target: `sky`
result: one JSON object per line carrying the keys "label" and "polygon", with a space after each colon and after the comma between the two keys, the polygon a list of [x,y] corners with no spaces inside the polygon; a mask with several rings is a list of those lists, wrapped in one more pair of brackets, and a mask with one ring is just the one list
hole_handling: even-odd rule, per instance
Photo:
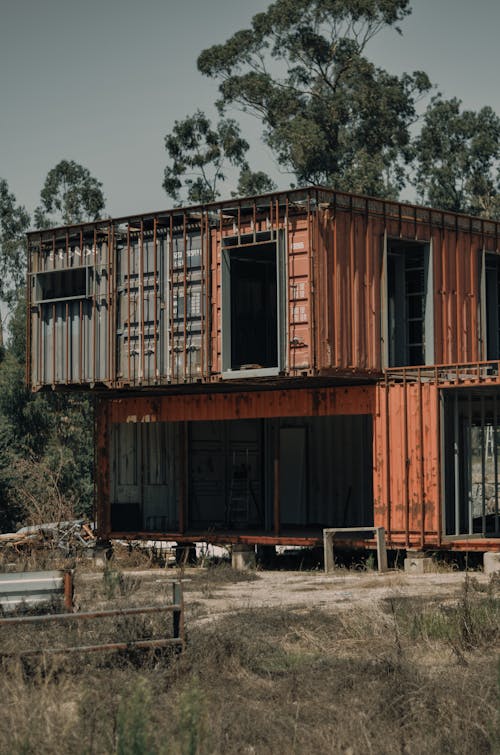
{"label": "sky", "polygon": [[[78,161],[103,183],[107,213],[114,217],[169,208],[171,203],[161,186],[167,157],[163,140],[176,121],[200,108],[214,116],[213,104],[217,97],[217,84],[197,73],[196,60],[201,49],[224,41],[238,29],[246,27],[255,13],[265,10],[269,0],[43,0],[0,0],[0,177],[5,178],[18,201],[32,213],[48,171],[63,159]],[[372,60],[394,73],[424,69],[445,97],[459,97],[467,108],[477,109],[489,103],[500,115],[499,53],[500,0],[413,0],[413,14],[402,23],[403,37],[390,30],[375,39],[368,51]],[[292,178],[280,172],[267,148],[260,141],[257,120],[246,116],[243,133],[251,143],[251,168],[267,170],[283,190]],[[226,183],[222,195],[229,196],[232,186]]]}

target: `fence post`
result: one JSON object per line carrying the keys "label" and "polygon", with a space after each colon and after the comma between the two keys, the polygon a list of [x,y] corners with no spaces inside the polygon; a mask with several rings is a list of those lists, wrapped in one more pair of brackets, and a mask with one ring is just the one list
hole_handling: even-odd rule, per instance
{"label": "fence post", "polygon": [[183,595],[182,584],[179,582],[173,582],[173,600],[174,606],[178,606],[178,608],[174,607],[173,614],[173,637],[176,639],[180,639],[182,643],[182,648],[184,645],[184,616]]}
{"label": "fence post", "polygon": [[375,533],[377,549],[378,572],[385,572],[388,570],[387,553],[385,535],[385,527],[375,527]]}
{"label": "fence post", "polygon": [[326,574],[333,572],[335,568],[335,564],[333,550],[333,541],[334,531],[330,529],[323,529],[324,553],[324,569]]}
{"label": "fence post", "polygon": [[70,568],[64,571],[63,579],[64,587],[64,603],[65,607],[68,612],[72,612],[73,610],[74,587],[73,578],[73,572]]}

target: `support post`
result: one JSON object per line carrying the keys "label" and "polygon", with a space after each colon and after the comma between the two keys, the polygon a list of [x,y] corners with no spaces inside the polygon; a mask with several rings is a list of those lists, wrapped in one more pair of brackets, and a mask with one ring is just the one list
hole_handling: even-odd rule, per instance
{"label": "support post", "polygon": [[324,565],[325,573],[330,573],[334,571],[334,564],[333,541],[335,534],[351,534],[372,532],[375,536],[377,551],[378,570],[380,573],[388,571],[385,532],[385,527],[349,527],[345,528],[328,528],[323,530],[324,556]]}
{"label": "support post", "polygon": [[64,571],[63,581],[64,585],[64,603],[65,607],[68,612],[72,612],[73,610],[74,585],[73,580],[73,571],[70,569]]}
{"label": "support post", "polygon": [[173,601],[174,605],[173,616],[173,638],[182,640],[182,646],[184,646],[184,614],[183,597],[182,584],[179,582],[173,582]]}
{"label": "support post", "polygon": [[333,542],[333,533],[326,530],[323,531],[324,547],[324,565],[325,573],[330,573],[334,571],[334,565]]}
{"label": "support post", "polygon": [[385,536],[385,531],[384,527],[377,527],[375,530],[375,535],[377,548],[377,552],[378,572],[385,572],[388,570],[387,555],[386,543]]}

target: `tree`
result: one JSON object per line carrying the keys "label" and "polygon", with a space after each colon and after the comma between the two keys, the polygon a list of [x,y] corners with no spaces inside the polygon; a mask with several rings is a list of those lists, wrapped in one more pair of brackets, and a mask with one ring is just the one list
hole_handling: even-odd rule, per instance
{"label": "tree", "polygon": [[251,196],[258,195],[274,191],[277,187],[274,181],[272,181],[266,173],[262,171],[253,172],[248,168],[243,168],[240,173],[236,192],[233,192],[233,196]]}
{"label": "tree", "polygon": [[248,166],[245,160],[245,154],[250,146],[241,136],[238,124],[233,119],[220,119],[213,129],[210,119],[199,109],[194,114],[180,121],[175,121],[173,131],[165,137],[165,144],[171,163],[165,168],[163,186],[168,195],[176,201],[181,201],[181,191],[186,191],[187,200],[194,203],[213,202],[220,194],[218,187],[226,178],[225,168],[227,164],[247,170]]}
{"label": "tree", "polygon": [[[102,190],[102,183],[90,174],[89,170],[73,161],[62,160],[54,168],[49,171],[40,195],[41,205],[35,210],[35,221],[38,228],[44,228],[61,222],[65,224],[74,224],[99,219],[105,207],[105,199]],[[59,214],[57,219],[50,218],[50,214],[55,212]]]}
{"label": "tree", "polygon": [[415,141],[416,174],[415,179],[419,199],[435,207],[489,217],[500,218],[500,119],[490,107],[484,107],[479,111],[461,110],[461,101],[457,99],[443,100],[439,94],[431,102],[425,114],[421,131]]}
{"label": "tree", "polygon": [[26,281],[26,241],[25,236],[30,224],[30,216],[24,207],[17,204],[15,195],[10,191],[6,179],[0,179],[0,301],[12,305],[19,287],[24,285]]}
{"label": "tree", "polygon": [[[25,383],[26,311],[25,293],[26,267],[26,234],[30,221],[25,208],[18,206],[5,180],[0,180],[0,298],[10,306],[9,339],[6,347],[0,348],[0,529],[10,529],[22,523],[30,523],[90,514],[93,500],[93,441],[92,401],[84,394],[30,393]],[[104,206],[101,184],[91,177],[88,171],[75,163],[64,161],[50,171],[41,193],[42,204],[36,214],[37,228],[55,223],[45,214],[57,210],[65,222],[79,222],[99,214]]]}
{"label": "tree", "polygon": [[405,180],[405,165],[410,158],[410,125],[416,120],[416,103],[430,88],[429,78],[421,71],[399,77],[378,68],[364,56],[370,40],[384,28],[391,27],[399,31],[397,24],[410,13],[409,0],[276,0],[267,10],[253,17],[251,28],[238,31],[227,42],[205,49],[197,59],[200,72],[219,81],[220,98],[218,105],[222,113],[232,105],[257,115],[262,122],[264,139],[276,156],[279,164],[295,176],[299,184],[319,183],[342,189],[378,195],[397,195]]}

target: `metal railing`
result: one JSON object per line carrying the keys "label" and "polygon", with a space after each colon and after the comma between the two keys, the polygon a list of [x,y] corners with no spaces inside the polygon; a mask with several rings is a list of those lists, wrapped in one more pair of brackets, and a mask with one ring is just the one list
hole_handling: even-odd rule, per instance
{"label": "metal railing", "polygon": [[77,613],[46,614],[0,618],[0,626],[22,625],[86,621],[109,617],[119,617],[144,614],[158,614],[165,612],[172,614],[172,637],[163,637],[145,640],[137,639],[125,642],[112,642],[81,646],[37,649],[18,653],[22,656],[63,654],[72,653],[110,651],[125,651],[133,649],[146,649],[172,646],[176,646],[183,650],[185,646],[184,605],[182,586],[180,582],[173,582],[173,603],[165,605],[103,610]]}
{"label": "metal railing", "polygon": [[18,572],[0,574],[0,608],[4,611],[16,610],[20,607],[34,607],[62,600],[67,611],[73,611],[73,574],[71,570],[54,570],[52,571]]}
{"label": "metal railing", "polygon": [[429,382],[441,385],[445,384],[480,383],[484,382],[491,383],[500,383],[500,361],[496,360],[485,361],[465,362],[434,365],[426,365],[386,368],[385,373],[387,382]]}
{"label": "metal railing", "polygon": [[375,536],[377,552],[377,564],[379,572],[386,572],[388,569],[385,531],[384,527],[376,526],[378,527],[359,527],[327,528],[323,529],[324,551],[324,565],[325,573],[329,573],[333,572],[335,567],[333,545],[335,537],[339,540],[349,540],[353,538],[366,539],[361,536],[371,532]]}

